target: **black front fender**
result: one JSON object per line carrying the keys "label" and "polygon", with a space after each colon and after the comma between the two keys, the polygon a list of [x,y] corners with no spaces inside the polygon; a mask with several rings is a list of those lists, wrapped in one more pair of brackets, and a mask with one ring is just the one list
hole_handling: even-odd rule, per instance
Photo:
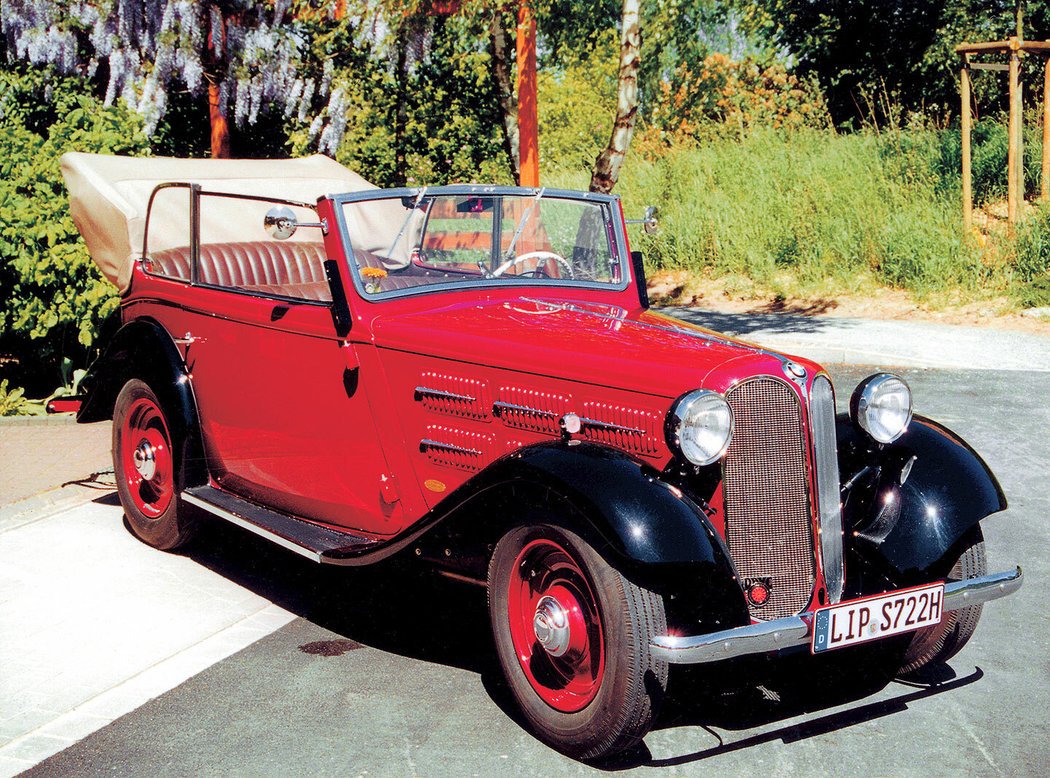
{"label": "black front fender", "polygon": [[[676,622],[692,629],[713,629],[749,623],[747,608],[733,563],[723,541],[697,503],[679,489],[663,481],[660,474],[621,451],[589,443],[558,443],[530,446],[501,459],[459,489],[435,511],[438,522],[470,514],[485,516],[484,528],[495,536],[520,523],[564,520],[614,566],[633,580],[668,596]],[[485,511],[463,510],[477,502],[485,506]]]}
{"label": "black front fender", "polygon": [[640,464],[623,452],[597,445],[584,443],[579,445],[545,444],[524,449],[499,462],[494,478],[532,481],[550,488],[562,496],[588,518],[602,538],[603,550],[639,564],[699,563],[731,566],[727,549],[701,509],[680,490],[662,481],[659,473]]}
{"label": "black front fender", "polygon": [[844,416],[839,419],[840,469],[848,486],[843,495],[844,524],[847,531],[847,542],[860,559],[882,566],[898,582],[920,581],[943,575],[945,556],[968,531],[984,518],[1008,507],[999,483],[985,462],[965,441],[942,424],[916,415],[906,433],[892,444],[877,447]]}

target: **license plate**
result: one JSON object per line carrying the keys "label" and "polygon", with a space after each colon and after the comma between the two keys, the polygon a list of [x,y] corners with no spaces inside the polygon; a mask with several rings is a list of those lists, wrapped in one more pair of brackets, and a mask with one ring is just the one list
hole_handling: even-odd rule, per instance
{"label": "license plate", "polygon": [[933,584],[862,599],[818,610],[815,615],[812,645],[812,652],[817,653],[886,637],[937,624],[942,616],[944,585]]}

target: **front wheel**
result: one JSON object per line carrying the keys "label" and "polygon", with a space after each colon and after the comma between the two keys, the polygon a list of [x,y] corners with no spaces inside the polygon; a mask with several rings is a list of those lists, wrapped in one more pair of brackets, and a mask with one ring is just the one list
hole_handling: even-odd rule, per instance
{"label": "front wheel", "polygon": [[630,581],[573,532],[547,524],[514,528],[495,547],[488,574],[489,609],[498,657],[513,696],[532,729],[544,741],[568,755],[582,759],[602,758],[636,745],[649,730],[667,685],[668,664],[651,656],[650,639],[667,631],[663,597]]}
{"label": "front wheel", "polygon": [[[972,605],[945,614],[937,625],[923,628],[914,633],[903,658],[899,675],[903,677],[912,676],[926,667],[945,663],[962,649],[974,635],[982,610],[982,605]],[[948,581],[958,581],[987,575],[987,566],[983,536],[979,526],[975,526],[960,543],[958,555],[955,559],[947,576]]]}
{"label": "front wheel", "polygon": [[178,444],[163,408],[155,393],[147,384],[136,378],[125,383],[115,402],[113,417],[113,455],[118,494],[130,527],[136,536],[153,547],[164,550],[172,550],[188,542],[193,533],[195,523],[180,504],[178,493],[181,488],[181,464]]}

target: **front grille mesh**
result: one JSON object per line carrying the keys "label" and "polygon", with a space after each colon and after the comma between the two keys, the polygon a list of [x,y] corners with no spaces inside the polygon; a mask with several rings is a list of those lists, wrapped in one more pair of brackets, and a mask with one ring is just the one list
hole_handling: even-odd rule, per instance
{"label": "front grille mesh", "polygon": [[798,613],[807,605],[814,586],[814,550],[800,407],[795,394],[787,384],[774,378],[758,378],[739,385],[725,395],[734,413],[735,429],[723,466],[726,519],[726,541],[743,584],[756,579],[767,581],[770,587],[770,598],[761,606],[751,605],[751,615],[757,619],[768,620]]}

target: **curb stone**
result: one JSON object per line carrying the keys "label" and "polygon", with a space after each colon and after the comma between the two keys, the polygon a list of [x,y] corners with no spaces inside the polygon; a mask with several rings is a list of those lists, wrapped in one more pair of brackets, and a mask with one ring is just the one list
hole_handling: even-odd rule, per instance
{"label": "curb stone", "polygon": [[37,426],[64,426],[78,423],[74,413],[63,413],[61,414],[51,414],[44,416],[0,416],[0,429],[6,426],[16,427]]}
{"label": "curb stone", "polygon": [[[0,533],[44,519],[64,511],[92,501],[103,495],[114,493],[116,486],[106,481],[94,480],[91,486],[84,484],[74,484],[60,486],[5,506],[0,507]],[[91,474],[96,477],[100,476],[112,478],[112,470]]]}

